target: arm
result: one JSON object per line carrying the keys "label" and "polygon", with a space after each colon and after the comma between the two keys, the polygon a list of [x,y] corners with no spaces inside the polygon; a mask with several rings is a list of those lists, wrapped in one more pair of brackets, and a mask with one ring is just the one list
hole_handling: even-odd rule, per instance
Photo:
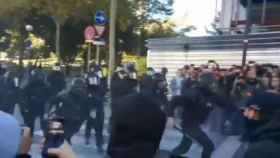
{"label": "arm", "polygon": [[173,97],[171,101],[170,101],[168,106],[167,109],[167,115],[168,117],[172,117],[174,116],[174,112],[177,107],[182,106],[185,104],[186,104],[186,97],[182,96],[176,96],[174,97]]}

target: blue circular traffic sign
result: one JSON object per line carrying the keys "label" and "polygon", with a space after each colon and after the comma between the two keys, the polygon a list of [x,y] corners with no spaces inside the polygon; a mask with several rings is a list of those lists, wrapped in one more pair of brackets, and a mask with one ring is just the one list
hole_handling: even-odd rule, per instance
{"label": "blue circular traffic sign", "polygon": [[95,15],[95,23],[98,25],[105,25],[107,20],[106,17],[106,13],[103,11],[97,11]]}

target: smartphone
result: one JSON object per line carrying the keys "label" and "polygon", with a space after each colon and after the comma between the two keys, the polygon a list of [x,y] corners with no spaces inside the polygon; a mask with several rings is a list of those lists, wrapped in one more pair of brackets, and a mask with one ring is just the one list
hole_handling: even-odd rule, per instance
{"label": "smartphone", "polygon": [[58,158],[55,156],[49,155],[47,152],[49,148],[58,148],[63,145],[65,139],[64,134],[64,128],[63,124],[64,120],[61,118],[54,118],[56,119],[52,119],[48,120],[48,127],[46,135],[46,138],[42,152],[42,158]]}

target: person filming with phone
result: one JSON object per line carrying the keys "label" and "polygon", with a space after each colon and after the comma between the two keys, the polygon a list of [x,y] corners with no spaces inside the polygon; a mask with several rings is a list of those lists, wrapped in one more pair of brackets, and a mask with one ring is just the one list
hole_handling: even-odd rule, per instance
{"label": "person filming with phone", "polygon": [[[30,128],[25,127],[21,127],[17,121],[14,117],[8,114],[1,111],[0,112],[0,143],[1,141],[0,150],[1,158],[31,158],[31,155],[29,153],[31,148],[32,142],[31,132]],[[67,142],[63,140],[59,146],[51,146],[49,142],[48,142],[50,137],[48,134],[44,143],[43,151],[42,153],[42,157],[45,153],[45,158],[76,158],[76,157],[70,146]],[[48,131],[52,130],[49,125],[49,127]],[[50,126],[53,123],[49,123]],[[57,122],[56,125],[58,125]]]}

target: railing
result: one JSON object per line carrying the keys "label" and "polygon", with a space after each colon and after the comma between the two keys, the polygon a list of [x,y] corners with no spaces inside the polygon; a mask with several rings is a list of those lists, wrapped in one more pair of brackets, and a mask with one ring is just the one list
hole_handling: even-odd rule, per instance
{"label": "railing", "polygon": [[[251,30],[251,35],[252,33],[255,34],[267,32],[271,32],[280,31],[280,25],[272,25],[258,26],[254,26],[254,25],[250,28]],[[246,26],[241,25],[237,27],[223,28],[215,28],[219,31],[224,32],[222,33],[227,33],[231,34],[233,31],[240,32],[240,34],[242,34],[244,30],[245,32]],[[260,31],[258,32],[252,32],[253,31]]]}

